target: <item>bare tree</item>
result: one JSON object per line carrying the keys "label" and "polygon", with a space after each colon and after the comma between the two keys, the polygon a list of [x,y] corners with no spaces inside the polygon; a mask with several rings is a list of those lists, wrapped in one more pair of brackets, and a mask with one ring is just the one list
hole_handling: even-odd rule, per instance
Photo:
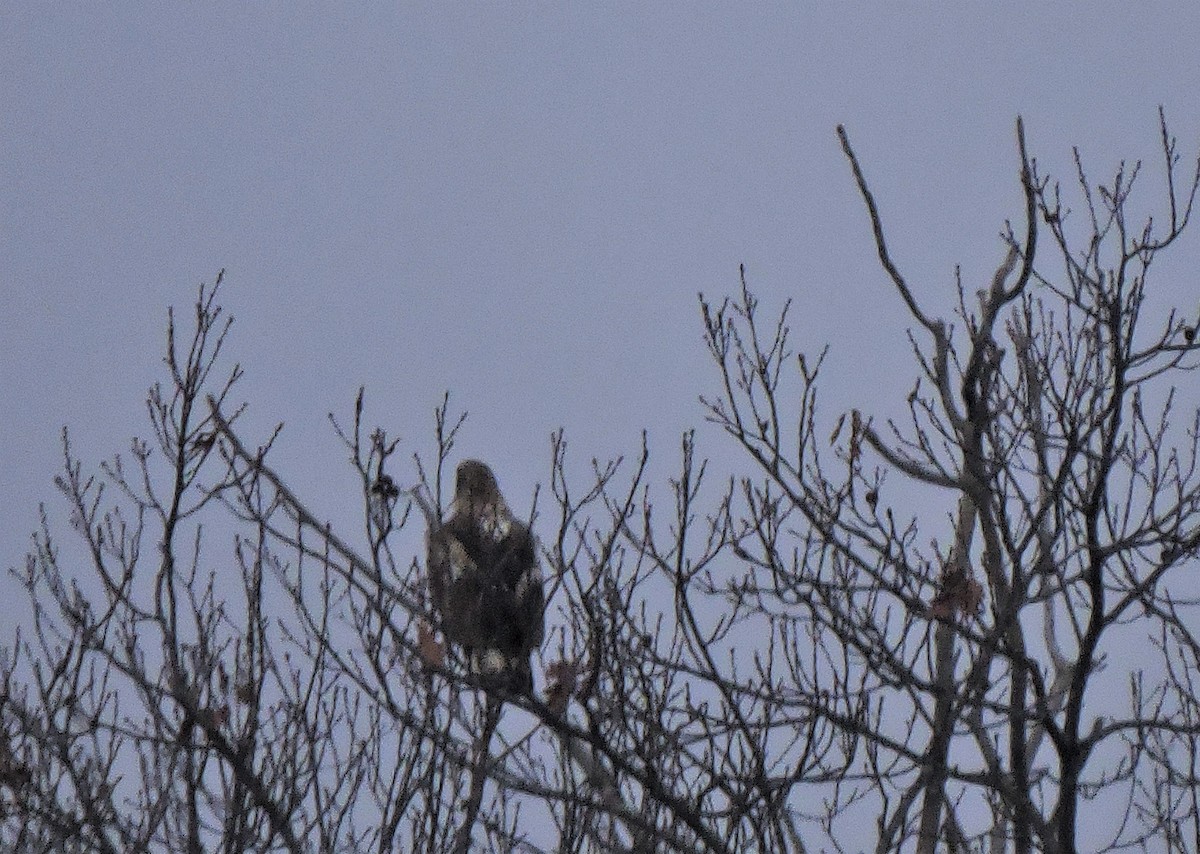
{"label": "bare tree", "polygon": [[[1194,799],[1197,705],[1190,683],[1200,649],[1188,627],[1196,597],[1187,580],[1200,541],[1196,411],[1177,422],[1174,384],[1196,366],[1195,319],[1169,314],[1148,334],[1143,313],[1150,266],[1187,226],[1200,172],[1178,188],[1176,144],[1161,121],[1167,216],[1134,223],[1129,199],[1141,165],[1121,166],[1109,184],[1094,185],[1075,154],[1083,212],[1070,217],[1059,186],[1040,175],[1017,124],[1025,223],[1002,234],[1008,255],[975,303],[959,280],[958,330],[922,307],[888,250],[880,212],[844,130],[839,136],[867,208],[881,264],[916,325],[911,339],[920,374],[908,397],[909,421],[879,423],[858,409],[837,421],[835,466],[821,448],[814,401],[819,364],[800,359],[800,417],[784,424],[784,413],[798,408],[780,389],[790,360],[783,319],[765,330],[755,298],[744,288],[740,301],[705,307],[709,344],[724,379],[723,393],[709,403],[711,416],[748,451],[763,475],[744,480],[736,530],[747,568],[736,588],[777,619],[780,648],[799,650],[808,660],[791,668],[790,701],[840,733],[849,745],[842,791],[826,808],[830,824],[864,798],[878,827],[878,849],[1028,851],[1110,850],[1166,840],[1178,850],[1196,850],[1200,822]],[[914,485],[951,520],[944,544],[915,515],[892,505],[913,495]],[[1079,837],[1085,800],[1100,809],[1085,840]],[[1050,262],[1038,261],[1039,236],[1048,234]],[[1121,704],[1112,688],[1129,692]]]}
{"label": "bare tree", "polygon": [[482,683],[440,633],[425,599],[423,555],[400,547],[404,530],[437,523],[462,418],[441,403],[429,447],[405,447],[368,422],[361,390],[348,420],[330,419],[358,477],[362,529],[333,530],[273,465],[274,433],[254,438],[242,425],[238,366],[225,367],[226,318],[217,301],[221,282],[202,288],[189,324],[169,318],[165,380],[147,396],[151,435],[88,476],[64,432],[63,490],[76,533],[61,543],[46,514],[20,577],[32,612],[0,659],[0,846],[17,851],[757,851],[878,850],[953,851],[1200,850],[1197,760],[1200,714],[1192,684],[1200,659],[1189,575],[1200,547],[1199,413],[1179,421],[1176,393],[1198,355],[1193,316],[1145,317],[1149,267],[1186,229],[1200,174],[1180,184],[1176,143],[1161,120],[1166,214],[1135,221],[1131,199],[1141,165],[1121,166],[1108,184],[1094,184],[1075,155],[1079,212],[1069,212],[1059,185],[1041,174],[1016,126],[1025,221],[999,236],[1005,259],[975,300],[960,279],[953,323],[924,307],[888,251],[882,217],[846,133],[839,137],[866,206],[883,270],[912,319],[917,375],[903,424],[860,407],[826,422],[816,403],[821,360],[791,350],[786,312],[767,318],[743,278],[738,296],[700,305],[719,384],[706,413],[744,452],[745,470],[716,475],[688,433],[665,489],[653,482],[648,440],[631,458],[595,464],[588,479],[571,479],[565,437],[553,436],[546,487],[527,512],[541,535],[550,631],[533,695]]}

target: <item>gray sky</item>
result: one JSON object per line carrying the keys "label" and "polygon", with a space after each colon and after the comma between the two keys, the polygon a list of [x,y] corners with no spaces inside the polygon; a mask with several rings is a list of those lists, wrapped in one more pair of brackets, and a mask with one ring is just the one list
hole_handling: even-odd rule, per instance
{"label": "gray sky", "polygon": [[[840,3],[705,7],[698,4],[436,4],[421,6],[246,4],[8,4],[0,15],[0,267],[0,564],[19,564],[60,463],[59,428],[68,424],[83,457],[95,462],[146,434],[144,387],[159,376],[166,306],[188,306],[198,283],[227,268],[226,305],[238,319],[228,352],[245,365],[254,426],[287,422],[277,463],[319,509],[334,515],[354,489],[325,412],[349,413],[356,387],[366,383],[370,418],[427,450],[432,410],[445,388],[472,414],[460,451],[490,460],[518,508],[549,466],[548,434],[564,425],[577,461],[634,452],[644,426],[658,452],[673,459],[679,431],[702,421],[697,396],[715,387],[701,339],[695,292],[731,293],[742,261],[754,286],[772,306],[794,297],[797,343],[811,350],[834,343],[825,398],[836,406],[898,407],[912,378],[900,303],[877,268],[864,212],[833,131],[845,122],[879,198],[895,253],[932,311],[953,307],[953,264],[977,288],[1004,255],[996,236],[1005,218],[1021,216],[1013,124],[1021,112],[1039,162],[1069,180],[1071,144],[1079,144],[1098,178],[1123,157],[1157,158],[1157,104],[1163,103],[1187,157],[1200,141],[1200,5]],[[1197,305],[1194,235],[1177,279],[1160,281],[1162,304]],[[701,450],[726,448],[710,430]],[[11,596],[0,615],[26,612]]]}
{"label": "gray sky", "polygon": [[238,3],[197,7],[10,4],[0,27],[0,365],[3,562],[18,560],[58,462],[60,425],[71,425],[80,451],[92,458],[123,450],[144,422],[139,401],[158,368],[166,305],[188,303],[196,283],[228,269],[227,305],[239,319],[230,352],[249,368],[245,389],[263,423],[286,420],[285,450],[325,468],[342,462],[323,415],[348,409],[357,385],[367,383],[373,415],[402,436],[425,439],[430,411],[444,388],[473,414],[463,451],[493,459],[511,490],[526,490],[545,469],[547,433],[562,424],[582,457],[631,451],[642,426],[666,446],[700,415],[695,396],[713,386],[700,339],[694,293],[732,290],[739,261],[767,299],[795,298],[797,331],[806,345],[837,342],[830,373],[855,383],[904,357],[903,320],[875,265],[862,208],[833,135],[838,121],[847,124],[887,216],[896,253],[932,304],[950,307],[953,263],[981,282],[1001,256],[995,235],[1005,217],[1020,214],[1012,127],[1023,112],[1034,152],[1062,173],[1075,142],[1100,172],[1121,157],[1154,156],[1156,104],[1164,103],[1183,142],[1198,139],[1198,8],[1102,3],[1055,13],[1041,5],[859,3],[759,6],[752,15],[691,5],[409,4],[397,9]]}

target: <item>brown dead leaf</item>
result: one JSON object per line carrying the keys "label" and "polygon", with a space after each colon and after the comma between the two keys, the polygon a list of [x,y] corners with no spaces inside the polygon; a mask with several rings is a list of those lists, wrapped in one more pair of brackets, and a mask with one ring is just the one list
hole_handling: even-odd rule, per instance
{"label": "brown dead leaf", "polygon": [[861,448],[862,430],[863,426],[861,414],[856,408],[851,413],[851,431],[849,453],[849,463],[851,472],[855,471],[861,452]]}
{"label": "brown dead leaf", "polygon": [[578,662],[559,661],[551,664],[546,668],[547,686],[545,692],[545,701],[547,705],[554,714],[560,716],[564,713],[575,690],[578,677],[579,667]]}
{"label": "brown dead leaf", "polygon": [[929,611],[931,617],[937,619],[952,619],[960,613],[966,616],[973,616],[978,613],[983,597],[983,589],[980,583],[960,569],[942,575],[941,588],[930,604]]}
{"label": "brown dead leaf", "polygon": [[954,608],[951,600],[939,593],[930,603],[929,612],[931,618],[936,619],[949,619],[953,616]]}
{"label": "brown dead leaf", "polygon": [[430,668],[440,668],[444,666],[446,654],[443,644],[437,640],[432,629],[422,621],[418,626],[418,650],[420,658]]}

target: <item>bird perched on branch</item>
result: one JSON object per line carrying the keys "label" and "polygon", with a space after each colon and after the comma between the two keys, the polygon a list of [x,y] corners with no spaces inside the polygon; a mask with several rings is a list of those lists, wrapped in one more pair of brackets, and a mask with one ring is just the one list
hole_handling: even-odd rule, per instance
{"label": "bird perched on branch", "polygon": [[529,655],[542,644],[544,628],[544,596],[533,536],[527,526],[515,519],[503,498],[491,469],[481,461],[467,460],[458,465],[454,497],[449,518],[439,523],[432,513],[427,538],[428,591],[446,640],[460,645],[472,671],[485,679],[515,692],[530,693],[533,686]]}

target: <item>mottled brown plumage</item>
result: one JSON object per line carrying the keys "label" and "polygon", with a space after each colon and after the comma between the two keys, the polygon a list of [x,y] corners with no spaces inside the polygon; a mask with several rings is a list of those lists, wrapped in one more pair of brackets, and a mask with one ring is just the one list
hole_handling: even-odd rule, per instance
{"label": "mottled brown plumage", "polygon": [[450,516],[440,524],[431,524],[428,535],[428,584],[431,601],[448,641],[460,645],[473,671],[514,691],[532,691],[530,653],[541,645],[544,629],[544,597],[534,541],[528,527],[513,517],[500,492],[492,471],[482,462],[467,459],[458,466],[455,493]]}

